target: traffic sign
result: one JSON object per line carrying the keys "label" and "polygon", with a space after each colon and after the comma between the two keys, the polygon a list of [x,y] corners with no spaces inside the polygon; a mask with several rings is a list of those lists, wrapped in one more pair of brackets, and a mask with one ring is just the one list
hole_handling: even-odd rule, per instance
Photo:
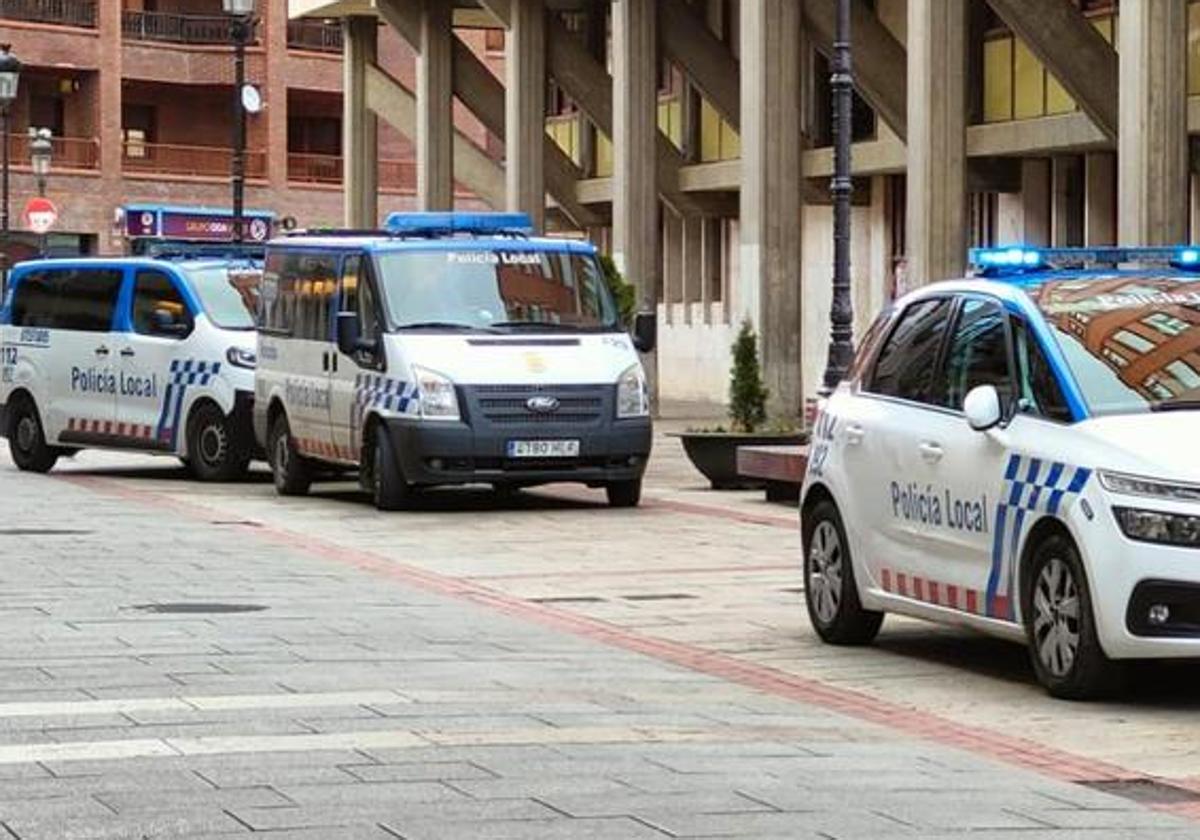
{"label": "traffic sign", "polygon": [[30,230],[38,234],[46,234],[58,221],[58,212],[53,202],[44,197],[34,197],[29,199],[25,206],[23,216]]}

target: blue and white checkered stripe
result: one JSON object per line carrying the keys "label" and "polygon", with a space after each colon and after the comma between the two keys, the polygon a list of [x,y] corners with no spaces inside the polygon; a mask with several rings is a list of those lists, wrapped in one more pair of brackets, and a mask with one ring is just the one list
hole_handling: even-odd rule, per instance
{"label": "blue and white checkered stripe", "polygon": [[220,362],[210,362],[189,359],[185,360],[173,360],[170,365],[170,373],[158,422],[155,431],[155,439],[162,443],[168,443],[172,449],[176,448],[183,404],[188,387],[196,385],[207,386],[213,378],[218,375],[222,366]]}
{"label": "blue and white checkered stripe", "polygon": [[355,386],[355,396],[352,408],[351,427],[357,430],[368,408],[374,407],[390,412],[404,414],[416,414],[418,409],[417,386],[377,374],[357,374]]}
{"label": "blue and white checkered stripe", "polygon": [[1027,526],[1035,521],[1038,513],[1056,516],[1067,511],[1085,487],[1092,473],[1091,469],[1014,454],[1010,456],[1005,472],[1003,490],[997,502],[991,563],[986,593],[986,615],[1007,620],[1016,620],[1015,574],[1016,560]]}

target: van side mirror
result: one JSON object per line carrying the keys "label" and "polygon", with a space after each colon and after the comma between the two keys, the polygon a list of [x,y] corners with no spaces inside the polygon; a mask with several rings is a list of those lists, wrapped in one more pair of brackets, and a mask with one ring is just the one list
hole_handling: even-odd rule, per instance
{"label": "van side mirror", "polygon": [[652,353],[656,347],[657,333],[657,318],[655,312],[640,312],[635,315],[632,335],[634,347],[641,353]]}
{"label": "van side mirror", "polygon": [[352,356],[361,348],[361,338],[360,325],[357,313],[353,312],[339,312],[337,316],[337,345],[340,352],[345,355]]}
{"label": "van side mirror", "polygon": [[966,394],[963,405],[964,414],[970,427],[974,430],[982,432],[999,425],[1002,420],[1002,411],[999,393],[993,385],[982,385],[974,388]]}

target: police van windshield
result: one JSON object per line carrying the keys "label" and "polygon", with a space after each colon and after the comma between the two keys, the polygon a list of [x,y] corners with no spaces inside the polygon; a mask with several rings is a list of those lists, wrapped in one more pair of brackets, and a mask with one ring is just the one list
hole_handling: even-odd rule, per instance
{"label": "police van windshield", "polygon": [[185,270],[205,312],[214,325],[223,329],[246,330],[255,330],[261,274],[260,270],[245,266],[229,267],[221,264],[201,267],[192,267]]}
{"label": "police van windshield", "polygon": [[618,328],[617,310],[596,258],[591,254],[551,251],[461,249],[420,251],[408,250],[382,253],[376,258],[392,324],[398,329],[455,329],[506,332],[512,331],[611,330]]}
{"label": "police van windshield", "polygon": [[1092,414],[1113,414],[1200,407],[1200,278],[1135,275],[1111,275],[1050,282],[1030,291],[1052,329]]}

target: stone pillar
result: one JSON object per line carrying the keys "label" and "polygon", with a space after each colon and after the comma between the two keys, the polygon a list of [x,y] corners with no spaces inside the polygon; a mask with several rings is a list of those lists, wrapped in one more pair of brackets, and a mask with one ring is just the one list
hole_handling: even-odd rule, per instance
{"label": "stone pillar", "polygon": [[1027,158],[1022,160],[1021,169],[1021,194],[1022,216],[1020,244],[1044,247],[1050,245],[1052,232],[1051,185],[1052,177],[1050,160],[1045,158]]}
{"label": "stone pillar", "polygon": [[685,323],[692,324],[694,320],[693,315],[694,305],[703,302],[705,280],[703,266],[704,229],[708,220],[699,216],[684,218],[683,223],[682,261],[684,314]]}
{"label": "stone pillar", "polygon": [[662,226],[662,255],[664,286],[664,294],[661,302],[665,304],[665,314],[667,323],[674,325],[681,323],[681,319],[676,316],[683,310],[684,297],[683,250],[683,218],[665,207],[661,212]]}
{"label": "stone pillar", "polygon": [[[700,259],[701,280],[700,299],[703,309],[703,323],[708,324],[714,323],[713,304],[718,303],[728,310],[728,300],[724,292],[723,259],[723,239],[722,220],[718,218],[707,218],[702,225],[702,251]],[[726,318],[718,318],[716,322],[724,322]]]}
{"label": "stone pillar", "polygon": [[[110,220],[123,192],[122,187],[123,140],[122,131],[122,7],[120,3],[101,3],[97,6],[98,18],[100,57],[99,88],[96,114],[100,144],[100,172],[103,186],[102,193],[107,204],[105,218]],[[105,230],[99,236],[99,251],[104,254],[118,253],[124,244],[121,240],[116,240]],[[14,200],[10,209],[11,228],[20,228],[20,209]]]}
{"label": "stone pillar", "polygon": [[1085,189],[1084,238],[1085,246],[1116,245],[1116,220],[1117,216],[1116,197],[1116,156],[1109,152],[1096,152],[1085,155]]}
{"label": "stone pillar", "polygon": [[1051,241],[1054,247],[1083,246],[1083,195],[1081,157],[1074,155],[1061,155],[1052,158],[1052,199],[1051,203],[1052,231]]}
{"label": "stone pillar", "polygon": [[350,228],[374,228],[378,223],[378,188],[377,117],[368,109],[366,99],[366,68],[377,61],[378,20],[369,16],[352,16],[344,19],[343,102],[343,149],[344,223]]}
{"label": "stone pillar", "polygon": [[452,4],[443,0],[423,0],[419,36],[416,81],[417,127],[415,139],[417,164],[417,205],[423,210],[449,210],[453,208],[453,146],[454,130],[452,106],[453,102],[452,57]]}
{"label": "stone pillar", "polygon": [[545,64],[545,11],[543,0],[513,0],[511,7],[511,21],[506,43],[505,90],[506,112],[506,195],[508,210],[527,212],[533,221],[535,232],[543,230],[545,210],[544,155],[546,73]]}
{"label": "stone pillar", "polygon": [[968,4],[959,0],[908,0],[907,205],[908,286],[912,288],[940,279],[962,276],[966,268],[967,230],[966,154],[965,150]]}
{"label": "stone pillar", "polygon": [[1184,241],[1188,231],[1187,90],[1188,3],[1184,0],[1127,0],[1121,4],[1119,34],[1120,80],[1119,184],[1119,240],[1121,245],[1168,245]]}
{"label": "stone pillar", "polygon": [[748,317],[759,331],[765,382],[770,391],[770,412],[790,417],[799,417],[802,409],[801,357],[801,141],[801,97],[802,79],[800,5],[792,0],[741,0],[741,139],[743,183],[740,195],[740,281],[733,302],[732,316],[737,322]]}
{"label": "stone pillar", "polygon": [[272,190],[286,190],[288,178],[288,114],[286,69],[288,56],[287,43],[287,4],[267,3],[263,9],[260,31],[265,41],[265,60],[266,64],[265,93],[266,107],[256,118],[265,121],[267,178]]}

